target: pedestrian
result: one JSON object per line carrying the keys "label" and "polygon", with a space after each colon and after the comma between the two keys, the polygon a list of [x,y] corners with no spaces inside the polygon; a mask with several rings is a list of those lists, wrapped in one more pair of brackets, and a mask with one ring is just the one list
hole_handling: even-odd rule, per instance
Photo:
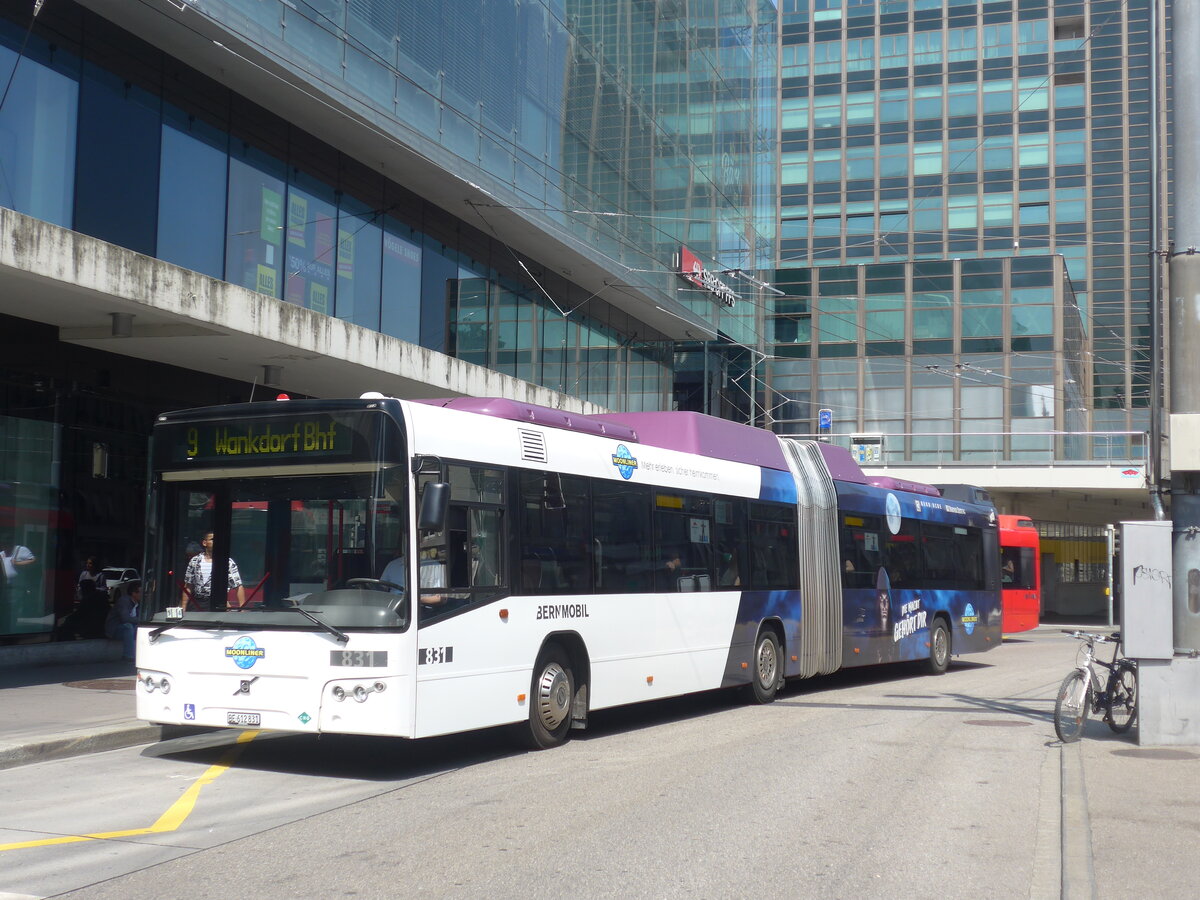
{"label": "pedestrian", "polygon": [[9,608],[8,613],[14,621],[19,615],[28,615],[30,612],[23,601],[27,598],[30,588],[30,579],[27,575],[23,577],[21,570],[36,562],[36,557],[28,547],[12,541],[6,544],[0,551],[0,564],[3,568],[6,604]]}
{"label": "pedestrian", "polygon": [[63,620],[59,628],[59,639],[73,639],[78,638],[89,639],[103,637],[105,623],[109,610],[109,595],[105,576],[95,557],[88,557],[77,580],[74,611]]}
{"label": "pedestrian", "polygon": [[93,593],[100,592],[107,592],[106,578],[99,566],[97,560],[93,555],[86,558],[83,568],[78,577],[75,595],[76,604],[84,605],[91,600]]}
{"label": "pedestrian", "polygon": [[2,562],[7,583],[10,589],[19,583],[20,569],[36,562],[36,557],[30,549],[18,543],[13,542],[7,545],[4,549],[0,549],[0,562]]}
{"label": "pedestrian", "polygon": [[[208,610],[215,608],[225,609],[226,603],[215,603],[212,597],[212,551],[214,540],[214,533],[210,531],[205,533],[201,543],[202,551],[190,560],[185,571],[182,603],[183,609]],[[239,607],[244,606],[246,600],[245,591],[236,562],[231,557],[228,561],[228,574],[227,589],[232,590],[236,589]]]}
{"label": "pedestrian", "polygon": [[134,581],[127,584],[110,611],[105,622],[105,633],[108,638],[122,641],[122,659],[132,662],[135,658],[136,631],[141,595],[141,581]]}

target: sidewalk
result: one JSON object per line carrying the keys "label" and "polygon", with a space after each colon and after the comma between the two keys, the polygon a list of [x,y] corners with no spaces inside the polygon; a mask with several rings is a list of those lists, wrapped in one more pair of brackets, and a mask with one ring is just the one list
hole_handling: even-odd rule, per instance
{"label": "sidewalk", "polygon": [[132,665],[120,659],[120,643],[104,640],[0,646],[0,769],[160,740],[164,737],[164,728],[137,721],[134,709],[134,679]]}

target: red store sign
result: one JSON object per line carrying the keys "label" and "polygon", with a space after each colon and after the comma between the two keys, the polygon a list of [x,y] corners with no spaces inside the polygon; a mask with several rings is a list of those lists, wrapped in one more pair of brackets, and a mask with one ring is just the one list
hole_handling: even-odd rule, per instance
{"label": "red store sign", "polygon": [[732,308],[738,299],[737,294],[714,274],[710,271],[705,269],[702,261],[685,246],[680,247],[680,275],[686,281],[712,294],[726,307]]}

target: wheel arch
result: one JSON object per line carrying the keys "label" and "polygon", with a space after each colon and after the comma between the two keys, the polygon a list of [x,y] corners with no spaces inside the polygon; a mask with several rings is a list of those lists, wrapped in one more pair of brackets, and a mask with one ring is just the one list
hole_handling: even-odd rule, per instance
{"label": "wheel arch", "polygon": [[770,616],[760,620],[758,631],[755,636],[755,643],[764,631],[770,631],[774,633],[780,647],[781,658],[780,663],[782,671],[786,672],[787,667],[786,662],[789,658],[786,630],[781,619],[776,616]]}
{"label": "wheel arch", "polygon": [[954,653],[954,630],[949,611],[942,609],[934,611],[929,622],[929,627],[931,630],[935,622],[941,620],[945,626],[947,633],[949,645],[949,653],[952,657]]}
{"label": "wheel arch", "polygon": [[586,726],[590,692],[590,655],[585,642],[578,632],[568,630],[549,633],[544,638],[535,658],[534,665],[542,658],[549,646],[554,645],[562,649],[567,655],[575,682],[575,692],[572,702],[572,728],[582,728]]}

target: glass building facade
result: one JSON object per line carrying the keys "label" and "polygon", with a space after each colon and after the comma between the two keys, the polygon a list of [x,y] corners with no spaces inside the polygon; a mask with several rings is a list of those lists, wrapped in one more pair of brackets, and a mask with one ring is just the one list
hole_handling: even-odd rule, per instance
{"label": "glass building facade", "polygon": [[[711,268],[769,275],[776,257],[777,15],[770,0],[532,0],[307,0],[187,0],[165,3],[89,0],[88,5],[0,0],[0,206],[335,318],[617,410],[655,410],[677,405],[746,417],[754,399],[746,390],[692,390],[692,374],[739,379],[751,348],[761,351],[762,311],[750,282],[727,277],[738,296],[729,306],[678,277],[684,247]],[[0,435],[6,450],[7,538],[30,547],[38,559],[19,602],[0,621],[0,640],[49,632],[70,606],[76,573],[86,555],[127,566],[142,558],[139,496],[148,424],[163,409],[245,399],[239,384],[62,343],[51,320],[9,303],[0,371]],[[419,160],[428,179],[408,178],[402,160]],[[507,229],[517,219],[525,239],[520,252]],[[705,338],[698,356],[681,320]],[[576,281],[563,259],[594,273]],[[470,202],[444,200],[466,184]]]}
{"label": "glass building facade", "polygon": [[[81,7],[58,3],[43,9],[26,41],[27,4],[4,0],[0,25],[0,74],[13,81],[0,115],[0,205],[342,319],[615,409],[659,409],[672,403],[673,342],[640,321],[635,304],[608,302],[607,290],[634,293],[646,307],[697,315],[715,332],[741,343],[758,339],[755,304],[726,308],[701,291],[680,290],[677,259],[684,244],[711,266],[763,271],[773,258],[774,12],[770,4],[422,2],[418,0],[313,0],[191,0],[184,13],[228,32],[228,53],[242,61],[270,60],[302,75],[316,102],[369,121],[376,133],[437,163],[447,178],[467,179],[490,198],[454,217],[420,197],[419,185],[399,183],[335,146],[336,134],[314,135]],[[551,270],[534,275],[508,245],[492,214],[512,211],[610,273],[606,291],[587,291]]]}
{"label": "glass building facade", "polygon": [[[978,450],[1010,459],[1078,453],[1088,459],[1092,449],[1024,438],[1022,433],[1059,430],[1145,430],[1149,409],[1152,215],[1151,19],[1150,0],[1092,2],[913,0],[782,0],[781,47],[779,287],[788,295],[772,301],[766,342],[782,360],[767,362],[763,400],[780,430],[809,434],[818,430],[817,408],[833,409],[835,433],[894,432],[887,459],[919,461],[933,444],[965,460]],[[1011,433],[948,441],[929,438],[936,431]]]}

